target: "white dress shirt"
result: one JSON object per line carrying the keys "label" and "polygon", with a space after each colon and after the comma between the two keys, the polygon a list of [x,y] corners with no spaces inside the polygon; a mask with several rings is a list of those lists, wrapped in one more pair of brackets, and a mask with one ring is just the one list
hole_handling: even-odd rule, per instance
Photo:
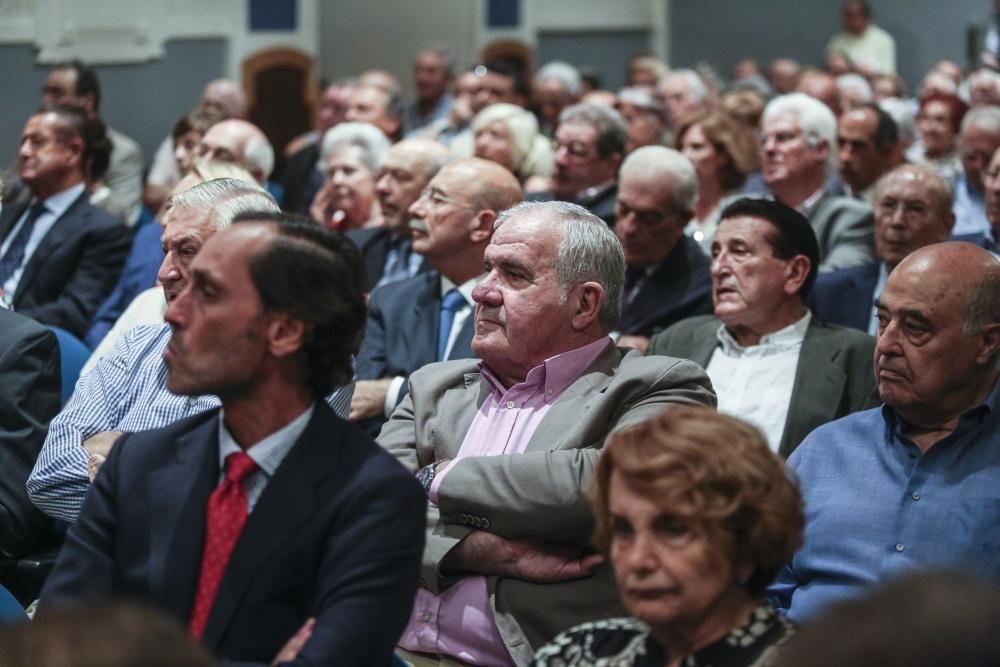
{"label": "white dress shirt", "polygon": [[739,345],[722,324],[717,335],[721,344],[712,354],[706,369],[718,396],[718,410],[746,421],[760,429],[766,438],[772,451],[778,451],[784,431],[802,343],[812,315],[807,310],[804,316],[794,323],[782,329],[762,337],[757,345],[745,347]]}

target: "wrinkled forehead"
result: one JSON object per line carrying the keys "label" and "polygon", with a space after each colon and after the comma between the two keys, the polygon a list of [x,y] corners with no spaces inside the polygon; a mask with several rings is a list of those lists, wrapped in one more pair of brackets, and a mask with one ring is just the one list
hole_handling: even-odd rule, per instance
{"label": "wrinkled forehead", "polygon": [[955,279],[962,274],[956,266],[949,266],[949,262],[936,261],[934,257],[925,253],[916,256],[912,255],[893,270],[878,300],[880,306],[891,311],[919,313],[939,326],[962,322],[968,304],[969,280]]}
{"label": "wrinkled forehead", "polygon": [[494,233],[486,252],[493,254],[517,254],[526,259],[530,257],[533,262],[542,265],[553,265],[563,236],[563,225],[544,214],[528,212],[513,217],[503,223]]}

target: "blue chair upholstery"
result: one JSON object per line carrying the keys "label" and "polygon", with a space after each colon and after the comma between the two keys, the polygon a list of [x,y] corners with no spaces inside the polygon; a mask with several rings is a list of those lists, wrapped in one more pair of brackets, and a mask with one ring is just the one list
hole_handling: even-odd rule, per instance
{"label": "blue chair upholstery", "polygon": [[10,592],[0,584],[0,624],[27,620],[27,615],[24,608]]}
{"label": "blue chair upholstery", "polygon": [[91,353],[90,349],[79,339],[67,331],[55,326],[47,327],[55,334],[59,345],[61,360],[62,402],[64,406],[71,395],[81,371]]}

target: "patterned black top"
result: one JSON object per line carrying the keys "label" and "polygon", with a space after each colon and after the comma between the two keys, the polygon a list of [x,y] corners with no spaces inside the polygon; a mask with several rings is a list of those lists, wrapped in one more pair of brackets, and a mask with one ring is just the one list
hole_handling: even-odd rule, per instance
{"label": "patterned black top", "polygon": [[[613,618],[579,625],[559,635],[536,653],[533,665],[539,667],[663,667],[669,660],[664,648],[649,634],[649,627],[634,618]],[[682,663],[683,667],[755,667],[769,664],[774,653],[772,649],[791,636],[795,627],[766,603],[762,603],[751,615],[746,623],[734,629],[724,637],[689,656]]]}

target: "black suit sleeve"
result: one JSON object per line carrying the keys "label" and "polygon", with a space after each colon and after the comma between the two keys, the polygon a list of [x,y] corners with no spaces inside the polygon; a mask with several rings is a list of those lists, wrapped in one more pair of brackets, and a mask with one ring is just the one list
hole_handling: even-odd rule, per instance
{"label": "black suit sleeve", "polygon": [[26,328],[9,321],[22,319],[7,312],[0,320],[1,336],[11,343],[0,348],[0,550],[7,556],[23,556],[35,548],[50,522],[28,499],[25,483],[42,446],[49,422],[59,412],[61,383],[58,345],[54,335],[49,331],[25,319]]}
{"label": "black suit sleeve", "polygon": [[384,315],[380,297],[382,290],[374,290],[370,298],[369,311],[363,340],[357,358],[357,380],[373,380],[382,378],[386,375],[387,361],[387,354]]}

